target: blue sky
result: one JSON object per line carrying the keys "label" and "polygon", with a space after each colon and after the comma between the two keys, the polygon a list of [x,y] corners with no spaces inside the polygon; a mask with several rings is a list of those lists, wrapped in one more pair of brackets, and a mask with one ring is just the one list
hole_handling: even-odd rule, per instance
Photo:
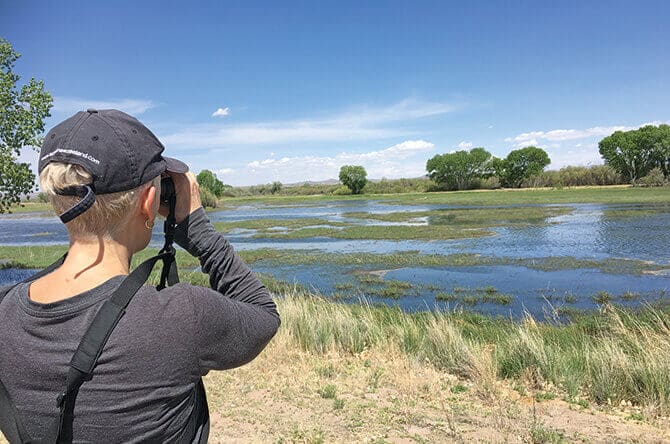
{"label": "blue sky", "polygon": [[[596,143],[614,130],[670,121],[670,26],[670,1],[586,1],[358,2],[338,1],[273,2],[193,1],[48,2],[0,0],[0,33],[23,55],[14,70],[24,78],[42,78],[55,100],[48,128],[80,109],[116,107],[134,115],[152,129],[166,145],[167,154],[183,159],[197,172],[207,167],[227,183],[239,186],[280,180],[285,183],[336,178],[341,164],[364,164],[371,178],[417,177],[425,173],[425,161],[436,154],[481,145],[499,157],[518,147],[534,144],[549,151],[553,168],[601,163]],[[27,149],[22,158],[33,162],[37,155]]]}

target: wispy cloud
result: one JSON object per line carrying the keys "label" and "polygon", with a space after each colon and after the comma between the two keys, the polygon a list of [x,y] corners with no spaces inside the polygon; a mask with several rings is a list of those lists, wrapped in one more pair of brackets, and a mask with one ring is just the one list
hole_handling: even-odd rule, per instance
{"label": "wispy cloud", "polygon": [[655,121],[633,126],[600,126],[583,129],[559,129],[548,131],[533,131],[520,134],[514,137],[509,137],[504,140],[507,142],[512,142],[518,147],[522,147],[541,144],[548,142],[557,142],[595,137],[604,137],[610,135],[616,131],[626,131],[638,128],[647,125],[657,125],[664,122]]}
{"label": "wispy cloud", "polygon": [[212,115],[212,117],[222,117],[229,116],[231,112],[230,108],[228,107],[224,107],[226,108],[218,108]]}
{"label": "wispy cloud", "polygon": [[132,115],[138,115],[156,106],[151,100],[131,99],[116,99],[106,100],[86,99],[74,97],[70,97],[56,96],[54,100],[53,112],[67,114],[72,114],[89,108],[100,109],[117,109]]}
{"label": "wispy cloud", "polygon": [[223,148],[244,145],[257,145],[311,142],[325,142],[367,140],[405,136],[413,134],[409,129],[402,129],[411,121],[447,113],[454,110],[455,106],[448,104],[407,99],[386,107],[369,107],[363,106],[355,107],[340,113],[319,117],[288,120],[276,120],[234,124],[212,123],[188,126],[172,133],[162,135],[161,140],[170,147],[204,148]]}
{"label": "wispy cloud", "polygon": [[654,121],[632,126],[617,125],[609,126],[599,126],[582,129],[559,129],[547,131],[533,131],[506,138],[505,142],[511,142],[517,148],[533,145],[543,147],[548,153],[551,160],[550,169],[557,169],[571,165],[589,165],[602,164],[603,160],[599,153],[597,140],[610,135],[616,131],[626,131],[636,129],[646,125],[657,125],[668,122]]}
{"label": "wispy cloud", "polygon": [[468,141],[462,141],[458,144],[458,148],[462,150],[468,150],[473,147],[473,143]]}
{"label": "wispy cloud", "polygon": [[351,164],[362,165],[368,173],[368,178],[383,178],[416,177],[425,174],[426,153],[435,150],[434,144],[424,140],[409,140],[381,150],[359,153],[342,152],[332,156],[307,156],[275,158],[271,156],[267,158],[250,162],[243,167],[234,170],[229,168],[216,171],[222,176],[223,180],[236,185],[246,185],[277,180],[287,183],[306,181],[317,181],[337,178],[342,165]]}

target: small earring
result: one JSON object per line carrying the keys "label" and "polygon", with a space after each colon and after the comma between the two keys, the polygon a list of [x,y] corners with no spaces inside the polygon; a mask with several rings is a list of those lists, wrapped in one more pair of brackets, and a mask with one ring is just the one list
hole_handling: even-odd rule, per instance
{"label": "small earring", "polygon": [[151,230],[153,228],[154,224],[153,220],[150,225],[150,220],[148,219],[146,220],[145,221],[145,227],[149,230]]}

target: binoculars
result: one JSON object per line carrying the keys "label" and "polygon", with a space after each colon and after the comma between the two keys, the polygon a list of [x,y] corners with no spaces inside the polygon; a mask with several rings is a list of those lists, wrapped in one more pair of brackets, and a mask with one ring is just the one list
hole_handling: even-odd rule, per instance
{"label": "binoculars", "polygon": [[171,177],[163,177],[161,180],[161,190],[160,201],[161,205],[166,205],[169,209],[170,203],[170,199],[177,194],[176,193],[174,183]]}

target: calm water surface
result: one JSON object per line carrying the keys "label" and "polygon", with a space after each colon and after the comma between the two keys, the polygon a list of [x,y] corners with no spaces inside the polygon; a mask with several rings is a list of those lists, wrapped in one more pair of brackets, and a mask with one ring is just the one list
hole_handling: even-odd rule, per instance
{"label": "calm water surface", "polygon": [[[296,239],[262,239],[250,237],[253,233],[245,229],[227,236],[237,250],[265,248],[284,249],[314,249],[326,252],[361,252],[384,253],[415,251],[430,254],[475,253],[489,256],[519,258],[566,256],[589,259],[624,258],[643,260],[670,266],[670,205],[629,205],[569,204],[574,210],[570,214],[549,218],[546,225],[494,228],[495,236],[443,241],[401,241],[347,240],[324,238]],[[565,270],[548,272],[510,266],[482,266],[478,267],[405,268],[388,272],[385,278],[405,280],[415,283],[415,295],[391,302],[412,310],[447,306],[434,300],[435,291],[421,290],[422,286],[437,286],[447,291],[455,286],[472,287],[494,286],[500,291],[514,295],[513,302],[507,306],[485,305],[476,309],[497,314],[516,313],[526,310],[536,313],[546,310],[549,301],[545,294],[539,295],[538,289],[551,289],[554,295],[572,293],[578,297],[571,305],[577,308],[591,308],[596,305],[589,296],[602,289],[618,295],[631,290],[656,299],[670,288],[670,278],[666,275],[646,275],[638,276],[606,274],[596,270]],[[255,219],[276,219],[319,218],[329,221],[351,221],[364,224],[376,224],[380,222],[346,218],[345,212],[383,213],[437,210],[463,207],[444,205],[426,205],[412,206],[372,201],[342,201],[292,206],[274,207],[250,205],[209,213],[211,221],[233,221]],[[22,214],[0,216],[0,245],[42,245],[67,243],[67,233],[57,218]],[[347,280],[353,270],[348,268],[335,272],[334,267],[276,266],[268,267],[261,264],[253,268],[285,280],[294,281],[329,294],[335,292],[333,285]],[[651,214],[629,217],[612,217],[611,210],[652,210]],[[26,272],[0,271],[0,283],[13,281]],[[154,246],[162,245],[162,228],[156,224],[152,240]]]}

